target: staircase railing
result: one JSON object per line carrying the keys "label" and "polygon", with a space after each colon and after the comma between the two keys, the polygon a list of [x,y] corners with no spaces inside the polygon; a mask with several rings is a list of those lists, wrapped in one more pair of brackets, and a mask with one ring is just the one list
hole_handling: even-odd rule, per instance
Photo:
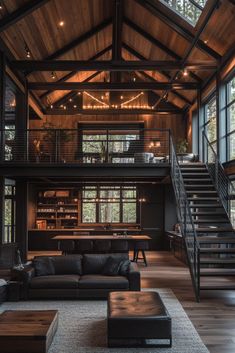
{"label": "staircase railing", "polygon": [[178,218],[181,228],[181,232],[184,240],[188,262],[189,267],[194,290],[197,301],[199,301],[200,297],[200,261],[199,257],[200,253],[199,245],[195,228],[191,212],[189,205],[182,175],[174,145],[172,138],[170,138],[171,162],[171,177],[176,199],[177,207],[177,212]]}
{"label": "staircase railing", "polygon": [[235,190],[231,182],[225,173],[224,169],[212,145],[208,139],[205,132],[204,130],[202,133],[203,138],[204,154],[204,161],[207,167],[209,173],[212,179],[221,201],[229,217],[229,204],[228,202],[230,194],[235,194]]}

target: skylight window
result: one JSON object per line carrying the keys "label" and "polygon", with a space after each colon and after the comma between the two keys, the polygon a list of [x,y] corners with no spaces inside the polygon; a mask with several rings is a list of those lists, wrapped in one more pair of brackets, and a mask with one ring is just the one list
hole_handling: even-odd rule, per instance
{"label": "skylight window", "polygon": [[160,1],[174,11],[180,16],[184,18],[187,21],[193,26],[195,26],[196,25],[203,10],[206,4],[207,0],[160,0]]}

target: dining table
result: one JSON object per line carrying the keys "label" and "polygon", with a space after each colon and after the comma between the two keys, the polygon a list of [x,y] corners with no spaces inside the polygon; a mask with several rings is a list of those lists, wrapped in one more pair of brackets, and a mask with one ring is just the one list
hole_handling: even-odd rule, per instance
{"label": "dining table", "polygon": [[[140,246],[140,245],[142,241],[144,245],[145,244],[151,240],[151,237],[147,235],[141,235],[137,234],[129,235],[81,235],[64,235],[60,234],[62,235],[57,235],[52,238],[52,240],[54,240],[58,242],[58,246],[60,241],[64,241],[68,240],[69,241],[74,240],[75,242],[78,241],[89,240],[93,241],[104,240],[110,241],[123,240],[127,241],[133,244],[134,242],[133,250],[134,248],[134,253],[133,260],[134,262],[135,256],[135,248],[136,248],[135,244],[139,245],[138,249],[142,251],[144,261],[146,266],[147,266],[147,262],[145,252],[145,245],[142,250]],[[138,255],[137,257],[137,262],[138,260]]]}

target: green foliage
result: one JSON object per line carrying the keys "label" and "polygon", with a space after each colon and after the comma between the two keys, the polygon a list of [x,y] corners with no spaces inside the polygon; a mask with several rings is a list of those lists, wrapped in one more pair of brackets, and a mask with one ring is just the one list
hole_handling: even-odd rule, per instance
{"label": "green foliage", "polygon": [[176,148],[176,152],[179,153],[186,153],[188,148],[188,141],[185,139],[180,139],[177,141]]}

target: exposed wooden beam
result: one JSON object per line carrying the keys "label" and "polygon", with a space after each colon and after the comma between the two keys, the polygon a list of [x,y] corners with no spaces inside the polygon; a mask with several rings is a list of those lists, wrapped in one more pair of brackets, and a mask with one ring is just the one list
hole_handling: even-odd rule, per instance
{"label": "exposed wooden beam", "polygon": [[[182,65],[181,69],[185,67],[185,65],[193,50],[198,42],[200,37],[207,25],[211,17],[216,9],[217,9],[220,2],[220,0],[214,0],[207,13],[204,19],[202,24],[198,30],[192,42],[186,52],[182,61]],[[160,103],[162,98],[164,97],[168,90],[165,92],[164,92],[159,100],[156,104],[155,107],[157,107]],[[178,72],[176,72],[173,76],[171,80],[172,83],[176,78],[178,76]]]}
{"label": "exposed wooden beam", "polygon": [[[95,60],[97,59],[112,49],[112,47],[111,45],[109,46],[97,53],[92,57],[88,60]],[[57,81],[56,81],[57,83],[64,82],[68,80],[77,74],[77,71],[73,71],[63,77]],[[50,90],[48,91],[47,91],[40,96],[40,99],[44,98],[50,94],[54,90]]]}
{"label": "exposed wooden beam", "polygon": [[[182,57],[180,56],[172,50],[167,46],[165,45],[160,41],[154,37],[149,33],[144,30],[129,19],[126,16],[124,19],[125,24],[129,26],[131,28],[137,33],[139,34],[146,39],[155,46],[162,50],[164,52],[169,56],[178,61],[182,60]],[[202,82],[201,78],[200,78],[196,75],[190,71],[189,73],[192,78],[199,82]]]}
{"label": "exposed wooden beam", "polygon": [[4,31],[5,30],[19,21],[31,13],[44,5],[51,0],[31,0],[21,7],[17,9],[8,15],[7,15],[0,20],[0,32]]}
{"label": "exposed wooden beam", "polygon": [[98,33],[103,30],[110,25],[111,25],[112,21],[112,19],[110,18],[108,19],[107,19],[101,23],[77,38],[64,46],[65,47],[61,48],[57,51],[46,58],[45,60],[54,60],[62,56],[72,50],[86,41]]}
{"label": "exposed wooden beam", "polygon": [[[194,35],[188,30],[179,23],[181,22],[175,22],[172,17],[166,15],[162,10],[160,4],[157,4],[157,2],[152,3],[151,1],[147,0],[135,0],[135,1],[158,18],[163,22],[169,26],[188,41],[191,42],[194,40]],[[208,55],[217,60],[220,60],[221,56],[215,51],[207,45],[201,40],[199,39],[197,42],[196,47],[201,50]]]}
{"label": "exposed wooden beam", "polygon": [[207,71],[216,70],[217,66],[214,62],[206,61],[188,62],[183,63],[182,61],[127,61],[96,61],[92,62],[82,61],[59,60],[53,61],[47,60],[43,61],[32,61],[23,60],[21,61],[12,61],[13,68],[26,72],[31,69],[35,71],[80,71],[127,71],[150,70],[180,70],[183,66],[189,70],[194,70]]}
{"label": "exposed wooden beam", "polygon": [[[123,18],[123,10],[124,12],[123,0],[114,0],[113,3],[113,22],[112,43],[112,60],[122,60],[122,40]],[[110,73],[110,82],[121,82],[121,72],[113,71],[111,72]],[[116,96],[116,92],[112,92],[110,95],[110,101],[111,103],[115,103],[117,97]]]}
{"label": "exposed wooden beam", "polygon": [[[70,98],[71,98],[77,94],[77,91],[73,91],[71,92],[70,92],[58,100],[54,102],[53,101],[53,105],[58,105],[62,104],[68,100]],[[81,82],[88,82],[92,80],[94,78],[98,76],[101,72],[96,72],[92,74],[84,80]]]}
{"label": "exposed wooden beam", "polygon": [[[141,54],[134,49],[127,45],[128,44],[123,43],[123,48],[140,60],[146,60],[146,58]],[[182,100],[186,101],[184,102],[191,105],[192,103],[192,102],[188,100],[185,96],[176,91],[172,90],[172,93],[176,96]],[[153,78],[153,77],[146,73],[147,72],[142,71],[142,75],[143,73],[147,79],[148,78],[152,81],[158,82],[157,81],[157,80]],[[172,77],[168,74],[164,72],[164,74],[162,71],[162,73],[166,78],[170,80],[171,78]]]}
{"label": "exposed wooden beam", "polygon": [[113,26],[113,32],[112,39],[113,37],[112,44],[112,60],[121,60],[122,39],[122,32],[123,12],[123,0],[114,0],[114,7]]}
{"label": "exposed wooden beam", "polygon": [[199,88],[198,84],[193,82],[188,82],[184,83],[176,82],[124,82],[117,83],[97,82],[88,83],[78,82],[65,82],[61,83],[51,82],[32,82],[28,84],[30,90],[42,90],[46,89],[63,90],[76,90],[99,91],[120,91],[124,90],[129,91],[134,91],[143,90],[141,91],[154,90],[172,89],[179,90],[194,90]]}
{"label": "exposed wooden beam", "polygon": [[159,108],[157,109],[105,109],[68,109],[64,110],[60,109],[47,109],[46,112],[47,115],[76,115],[80,114],[85,115],[114,115],[119,114],[123,115],[129,114],[127,115],[134,114],[151,114],[149,115],[158,114],[182,114],[184,110],[178,109]]}

